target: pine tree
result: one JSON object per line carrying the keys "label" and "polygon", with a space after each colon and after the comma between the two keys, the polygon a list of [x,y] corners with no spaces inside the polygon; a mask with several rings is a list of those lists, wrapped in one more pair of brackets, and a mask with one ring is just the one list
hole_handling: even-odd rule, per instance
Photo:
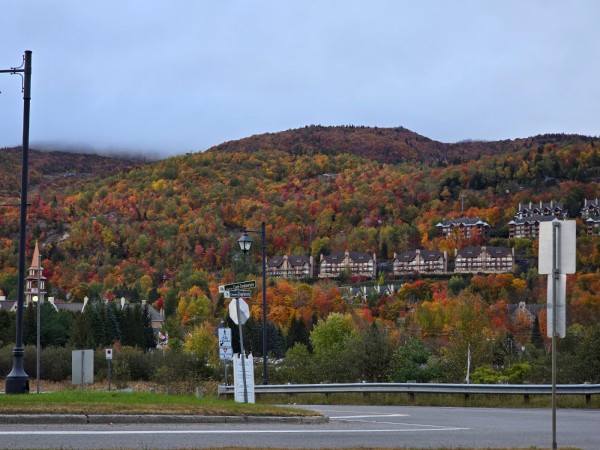
{"label": "pine tree", "polygon": [[151,313],[149,308],[147,304],[142,308],[142,322],[144,342],[144,350],[152,349],[156,347],[156,340],[153,328],[152,327],[152,322]]}

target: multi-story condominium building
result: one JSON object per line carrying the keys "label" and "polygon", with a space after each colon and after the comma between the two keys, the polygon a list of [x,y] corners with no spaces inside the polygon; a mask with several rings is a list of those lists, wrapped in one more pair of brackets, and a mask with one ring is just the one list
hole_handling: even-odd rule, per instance
{"label": "multi-story condominium building", "polygon": [[437,234],[444,237],[452,235],[458,235],[467,238],[471,237],[476,229],[485,238],[489,237],[490,224],[478,218],[460,218],[456,219],[453,219],[445,220],[436,224]]}
{"label": "multi-story condominium building", "polygon": [[596,218],[600,217],[600,203],[597,198],[592,200],[588,199],[584,199],[584,205],[580,211],[581,217],[584,219],[592,218]]}
{"label": "multi-story condominium building", "polygon": [[529,205],[525,204],[519,203],[519,208],[517,214],[515,215],[515,219],[530,217],[545,216],[552,216],[560,219],[564,219],[567,217],[567,213],[564,209],[561,203],[552,201],[545,203],[541,201],[538,203],[529,202]]}
{"label": "multi-story condominium building", "polygon": [[476,247],[469,247],[459,250],[455,250],[455,272],[472,273],[502,273],[511,272],[514,268],[514,249],[504,247],[478,246]]}
{"label": "multi-story condominium building", "polygon": [[448,264],[447,252],[443,252],[436,250],[416,249],[418,250],[408,251],[398,254],[394,252],[393,268],[392,275],[399,275],[415,273],[422,273],[426,274],[437,273],[444,273],[448,271],[447,262]]}
{"label": "multi-story condominium building", "polygon": [[312,256],[298,255],[286,255],[282,256],[276,256],[272,257],[267,260],[267,275],[272,277],[291,278],[295,279],[306,278],[312,278],[314,275],[314,265]]}
{"label": "multi-story condominium building", "polygon": [[558,219],[554,216],[546,216],[538,215],[536,216],[532,216],[512,219],[509,223],[509,238],[537,238],[539,235],[539,227],[541,222],[551,221]]}
{"label": "multi-story condominium building", "polygon": [[320,254],[318,278],[332,278],[337,277],[345,271],[348,271],[350,276],[357,277],[365,277],[373,279],[376,277],[376,255],[363,252],[352,252],[347,251],[343,252],[338,252],[327,255]]}

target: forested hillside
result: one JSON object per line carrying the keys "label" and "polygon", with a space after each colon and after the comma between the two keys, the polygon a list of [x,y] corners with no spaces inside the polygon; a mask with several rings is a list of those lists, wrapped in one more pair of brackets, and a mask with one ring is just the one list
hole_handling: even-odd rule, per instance
{"label": "forested hillside", "polygon": [[[505,345],[508,332],[522,346],[532,340],[532,323],[510,324],[506,305],[544,303],[545,282],[536,275],[537,241],[525,239],[508,239],[508,225],[520,203],[561,201],[572,218],[577,218],[585,200],[599,197],[600,157],[598,139],[578,136],[548,135],[511,141],[441,144],[404,129],[376,129],[356,127],[310,127],[226,143],[202,153],[188,154],[149,164],[88,166],[96,176],[74,186],[46,184],[30,196],[28,249],[39,239],[50,295],[71,301],[124,297],[134,303],[146,298],[159,309],[165,307],[172,335],[218,323],[227,311],[215,287],[238,278],[256,278],[260,272],[258,244],[245,261],[235,242],[244,228],[259,229],[261,220],[266,222],[268,256],[291,254],[318,255],[347,249],[377,254],[378,260],[390,260],[394,253],[419,248],[453,250],[482,241],[437,237],[434,225],[445,218],[478,217],[493,226],[488,244],[515,247],[520,264],[513,274],[423,279],[381,280],[405,283],[396,296],[377,296],[358,306],[343,301],[337,283],[295,283],[271,280],[268,288],[269,317],[280,336],[279,354],[296,342],[308,342],[307,332],[334,312],[352,337],[354,324],[385,324],[395,343],[410,336],[423,339],[436,349],[448,348],[450,341],[466,352],[467,343],[483,365],[488,350],[472,341],[486,335]],[[578,274],[570,278],[571,323],[585,328],[599,322],[600,302],[596,294],[600,285],[600,237],[587,236],[582,220],[578,222]],[[10,299],[15,297],[17,257],[18,208],[3,208],[0,218],[0,287]],[[260,290],[251,301],[253,317],[260,317]],[[484,327],[477,333],[466,325],[466,314]],[[451,380],[461,371],[447,367]],[[43,183],[43,176],[33,176],[33,182]],[[538,336],[545,325],[537,324]],[[446,364],[459,364],[450,357]],[[344,314],[352,315],[353,325]]]}

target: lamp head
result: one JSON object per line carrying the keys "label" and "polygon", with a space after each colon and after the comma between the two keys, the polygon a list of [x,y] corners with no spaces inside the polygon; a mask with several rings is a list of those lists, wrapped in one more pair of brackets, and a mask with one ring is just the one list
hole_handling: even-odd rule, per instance
{"label": "lamp head", "polygon": [[241,250],[245,253],[247,253],[250,249],[253,241],[246,231],[244,232],[242,236],[238,239],[238,243],[240,247]]}

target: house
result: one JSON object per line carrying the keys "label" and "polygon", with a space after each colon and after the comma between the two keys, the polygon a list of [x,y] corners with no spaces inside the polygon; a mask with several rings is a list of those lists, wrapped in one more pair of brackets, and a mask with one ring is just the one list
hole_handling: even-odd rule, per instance
{"label": "house", "polygon": [[586,199],[584,201],[584,205],[580,211],[581,216],[583,219],[594,218],[600,218],[600,203],[597,197],[596,199],[592,200]]}
{"label": "house", "polygon": [[446,251],[442,252],[438,250],[434,250],[416,249],[418,250],[408,251],[398,254],[394,252],[393,267],[393,275],[401,275],[415,273],[422,273],[426,274],[437,273],[446,273],[448,269],[447,264],[448,260]]}
{"label": "house", "polygon": [[514,253],[514,249],[503,247],[477,246],[475,247],[469,247],[459,250],[455,250],[455,272],[459,273],[504,273],[511,272],[514,268],[515,260]]}
{"label": "house", "polygon": [[589,217],[585,222],[587,230],[587,234],[590,235],[600,235],[600,217],[594,217],[596,218]]}
{"label": "house", "polygon": [[268,259],[266,264],[267,268],[267,275],[273,277],[290,278],[295,279],[308,278],[312,278],[314,273],[314,264],[312,256],[298,255],[285,255],[283,256],[275,256]]}
{"label": "house", "polygon": [[539,227],[541,222],[545,222],[555,220],[556,216],[549,216],[538,215],[534,216],[530,216],[521,218],[515,218],[509,222],[509,238],[535,238],[539,237]]}
{"label": "house", "polygon": [[519,208],[517,214],[515,215],[515,219],[520,219],[529,217],[544,216],[550,216],[562,219],[567,218],[567,213],[564,209],[562,203],[551,201],[547,203],[540,201],[539,204],[531,202],[528,205],[519,203]]}
{"label": "house", "polygon": [[516,323],[522,320],[527,320],[531,325],[535,321],[535,317],[539,315],[540,312],[546,309],[547,304],[527,304],[524,302],[520,302],[517,304],[511,304],[507,305],[508,309],[508,313],[512,323]]}
{"label": "house", "polygon": [[478,218],[459,218],[457,219],[453,219],[445,220],[436,224],[436,228],[438,236],[446,237],[452,235],[458,235],[467,238],[471,237],[476,229],[484,238],[488,238],[489,236],[490,225],[486,222]]}
{"label": "house", "polygon": [[327,255],[320,254],[318,278],[333,278],[337,277],[344,272],[348,270],[350,277],[364,277],[374,279],[376,276],[376,255],[363,252],[351,252],[347,251],[343,252],[338,252]]}

